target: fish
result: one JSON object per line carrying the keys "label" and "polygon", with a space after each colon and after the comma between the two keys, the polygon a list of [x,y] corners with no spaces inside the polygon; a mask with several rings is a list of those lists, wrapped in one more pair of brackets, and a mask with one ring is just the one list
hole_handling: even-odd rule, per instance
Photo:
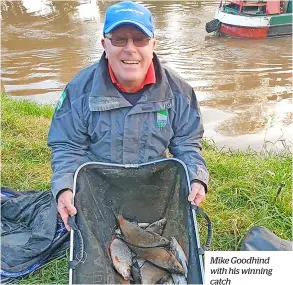
{"label": "fish", "polygon": [[163,232],[167,221],[166,218],[163,218],[151,224],[147,227],[146,228],[147,231],[151,231],[156,233],[160,235],[162,235]]}
{"label": "fish", "polygon": [[161,282],[168,279],[169,275],[169,272],[163,269],[158,267],[151,263],[147,261],[146,260],[140,268],[141,280],[141,284],[156,284],[160,281]]}
{"label": "fish", "polygon": [[166,238],[159,235],[153,232],[145,230],[141,228],[136,224],[134,224],[124,219],[122,215],[116,215],[116,217],[118,224],[123,236],[119,237],[120,238],[121,238],[129,244],[134,246],[146,248],[150,248],[164,246],[169,246],[170,241]]}
{"label": "fish", "polygon": [[182,266],[172,253],[170,251],[163,247],[159,247],[147,248],[139,247],[128,244],[129,248],[136,254],[138,258],[144,259],[152,263],[157,266],[162,268],[172,273],[176,273],[183,274],[184,270]]}
{"label": "fish", "polygon": [[132,257],[132,253],[128,246],[121,240],[117,238],[114,238],[111,243],[109,249],[113,264],[114,267],[117,271],[124,279],[125,280],[130,280],[131,275]]}
{"label": "fish", "polygon": [[[170,249],[171,251],[182,266],[184,270],[184,274],[185,278],[187,278],[188,270],[188,261],[186,256],[182,248],[178,242],[175,237],[171,237],[170,242]],[[177,284],[176,282],[175,284]]]}

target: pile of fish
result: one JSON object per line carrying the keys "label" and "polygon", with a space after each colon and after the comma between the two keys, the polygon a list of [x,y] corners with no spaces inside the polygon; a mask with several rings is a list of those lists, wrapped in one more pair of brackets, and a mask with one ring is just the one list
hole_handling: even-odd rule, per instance
{"label": "pile of fish", "polygon": [[121,276],[121,283],[136,284],[187,284],[187,268],[188,262],[185,254],[181,247],[175,238],[171,236],[170,240],[162,236],[163,231],[166,224],[166,219],[164,218],[151,224],[145,223],[134,223],[124,219],[122,215],[115,215],[118,226],[113,237],[109,250],[114,267]]}

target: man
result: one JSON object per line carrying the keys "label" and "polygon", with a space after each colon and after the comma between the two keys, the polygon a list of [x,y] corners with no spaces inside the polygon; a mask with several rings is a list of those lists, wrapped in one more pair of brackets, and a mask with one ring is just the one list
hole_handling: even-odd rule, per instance
{"label": "man", "polygon": [[190,176],[192,190],[188,198],[189,201],[198,205],[203,199],[207,190],[208,178],[208,173],[205,162],[201,155],[201,147],[200,143],[203,133],[202,121],[196,97],[192,88],[172,71],[162,66],[154,52],[156,46],[151,12],[142,5],[131,2],[121,2],[110,6],[106,12],[103,32],[105,37],[101,40],[104,52],[99,62],[81,71],[74,78],[66,87],[57,105],[49,133],[48,143],[52,150],[52,164],[53,174],[51,182],[53,192],[56,197],[58,210],[68,230],[70,229],[67,223],[68,217],[76,214],[76,209],[72,203],[72,193],[74,172],[82,164],[93,160],[107,162],[126,164],[133,163],[141,163],[162,158],[167,148],[177,158],[183,161],[187,166]]}

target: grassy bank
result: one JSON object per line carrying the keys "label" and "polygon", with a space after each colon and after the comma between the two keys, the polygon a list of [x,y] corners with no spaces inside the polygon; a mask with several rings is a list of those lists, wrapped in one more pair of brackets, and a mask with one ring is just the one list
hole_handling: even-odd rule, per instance
{"label": "grassy bank", "polygon": [[[220,151],[212,144],[205,142],[204,147],[204,154],[210,171],[211,179],[207,200],[201,205],[213,221],[214,233],[212,250],[239,250],[243,236],[250,227],[257,225],[265,226],[283,239],[292,239],[291,233],[292,189],[292,159],[290,153],[260,155],[252,152],[226,152]],[[51,172],[50,165],[50,152],[46,143],[48,130],[53,112],[52,108],[48,106],[42,106],[24,101],[14,101],[2,95],[2,185],[21,190],[30,189],[37,189],[44,190],[49,189],[49,184]],[[29,284],[38,283],[68,283],[67,274],[67,263],[65,259],[53,263],[20,282]],[[199,218],[199,230],[201,234],[201,239],[204,240],[205,230],[205,222]],[[276,200],[275,198],[278,187],[283,180],[285,182],[285,186]]]}

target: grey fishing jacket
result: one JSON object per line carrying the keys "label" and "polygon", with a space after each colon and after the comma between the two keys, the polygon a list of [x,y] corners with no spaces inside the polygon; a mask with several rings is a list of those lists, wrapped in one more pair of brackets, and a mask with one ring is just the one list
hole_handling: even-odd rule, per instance
{"label": "grey fishing jacket", "polygon": [[137,164],[163,158],[167,149],[177,158],[183,161],[187,166],[191,181],[195,179],[208,185],[208,173],[205,162],[201,154],[201,140],[203,133],[203,124],[196,96],[192,88],[174,72],[162,66],[154,53],[154,61],[156,76],[156,83],[150,86],[142,95],[136,105],[132,106],[115,87],[112,83],[108,73],[107,62],[103,54],[99,62],[79,72],[66,87],[57,105],[52,121],[48,138],[48,144],[52,150],[52,166],[53,172],[51,183],[53,193],[56,197],[59,191],[66,188],[73,189],[73,179],[75,171],[81,164],[91,161],[107,162],[125,164]]}

